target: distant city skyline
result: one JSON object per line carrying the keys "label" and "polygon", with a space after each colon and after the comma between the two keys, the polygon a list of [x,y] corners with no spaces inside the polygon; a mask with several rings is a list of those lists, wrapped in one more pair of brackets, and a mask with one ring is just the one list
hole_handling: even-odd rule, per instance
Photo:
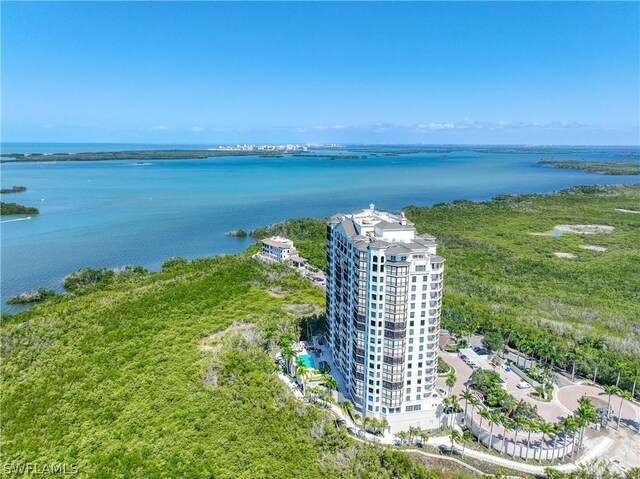
{"label": "distant city skyline", "polygon": [[42,3],[3,2],[2,22],[2,142],[81,142],[205,144],[217,145],[294,143],[389,144],[640,145],[640,6],[637,2],[419,3],[304,3],[188,3],[184,2]]}

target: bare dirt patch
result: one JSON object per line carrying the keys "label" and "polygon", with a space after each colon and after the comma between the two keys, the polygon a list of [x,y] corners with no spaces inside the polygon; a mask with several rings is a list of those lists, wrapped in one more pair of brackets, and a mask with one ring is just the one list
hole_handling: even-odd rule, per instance
{"label": "bare dirt patch", "polygon": [[274,287],[272,287],[267,289],[267,293],[275,297],[282,297],[287,295],[286,291],[280,288]]}
{"label": "bare dirt patch", "polygon": [[554,230],[563,232],[581,234],[604,234],[613,233],[614,227],[606,225],[556,225]]}
{"label": "bare dirt patch", "polygon": [[593,245],[582,245],[581,248],[592,251],[603,252],[607,251],[607,248]]}
{"label": "bare dirt patch", "polygon": [[322,308],[316,304],[307,302],[300,303],[287,303],[282,305],[282,308],[289,313],[293,314],[297,316],[305,316],[309,315],[318,314],[322,312]]}
{"label": "bare dirt patch", "polygon": [[578,257],[574,254],[561,252],[555,252],[554,255],[559,258],[572,259],[576,258]]}
{"label": "bare dirt patch", "polygon": [[221,331],[212,334],[201,339],[198,343],[198,349],[204,353],[217,353],[222,347],[224,342],[223,338],[239,335],[248,341],[252,341],[254,336],[254,324],[240,321],[232,324],[227,328]]}

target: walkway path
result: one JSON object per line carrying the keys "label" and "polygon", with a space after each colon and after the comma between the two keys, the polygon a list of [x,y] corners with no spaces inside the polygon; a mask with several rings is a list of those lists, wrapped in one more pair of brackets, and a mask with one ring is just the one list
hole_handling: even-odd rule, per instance
{"label": "walkway path", "polygon": [[[465,449],[465,455],[488,462],[524,472],[536,474],[543,474],[546,468],[549,467],[564,472],[570,472],[591,461],[595,458],[599,456],[610,447],[613,442],[609,437],[603,437],[599,443],[590,448],[588,452],[576,461],[569,464],[563,464],[555,466],[547,466],[528,464],[511,460],[505,457],[501,457],[488,453],[468,448]],[[446,446],[450,447],[451,443],[449,436],[435,437],[428,439],[427,444],[435,446]],[[456,449],[460,450],[462,449],[456,446]]]}

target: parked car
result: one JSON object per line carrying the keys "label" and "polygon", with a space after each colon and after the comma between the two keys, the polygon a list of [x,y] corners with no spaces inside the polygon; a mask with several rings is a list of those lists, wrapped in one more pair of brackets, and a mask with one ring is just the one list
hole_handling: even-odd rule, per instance
{"label": "parked car", "polygon": [[531,386],[528,382],[524,381],[520,381],[516,386],[517,388],[522,389],[526,389],[531,387]]}

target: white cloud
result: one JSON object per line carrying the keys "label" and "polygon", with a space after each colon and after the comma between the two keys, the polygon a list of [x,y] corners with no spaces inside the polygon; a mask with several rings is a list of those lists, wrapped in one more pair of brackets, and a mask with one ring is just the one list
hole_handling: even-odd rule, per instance
{"label": "white cloud", "polygon": [[170,129],[168,126],[164,125],[158,125],[160,126],[155,126],[150,129],[153,131],[166,131]]}
{"label": "white cloud", "polygon": [[204,128],[199,126],[193,126],[192,129],[193,132],[200,132],[204,131]]}
{"label": "white cloud", "polygon": [[457,127],[453,124],[448,122],[444,123],[436,123],[430,122],[432,123],[420,123],[415,127],[421,130],[443,130],[454,129]]}

